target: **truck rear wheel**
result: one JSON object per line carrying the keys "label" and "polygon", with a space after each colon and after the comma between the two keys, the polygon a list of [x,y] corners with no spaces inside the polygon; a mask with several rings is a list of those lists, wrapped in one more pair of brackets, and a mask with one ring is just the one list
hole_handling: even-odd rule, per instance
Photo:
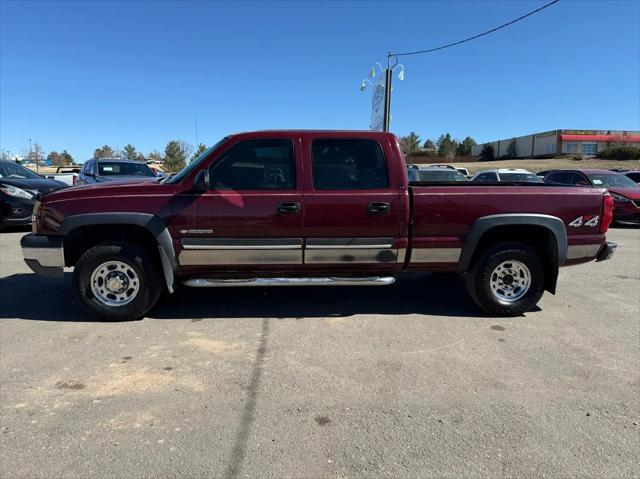
{"label": "truck rear wheel", "polygon": [[498,316],[517,316],[529,311],[538,303],[544,292],[544,269],[536,251],[526,245],[518,243],[501,243],[481,255],[468,272],[466,279],[469,294],[476,304],[489,313]]}
{"label": "truck rear wheel", "polygon": [[93,315],[100,319],[111,321],[134,320],[142,317],[157,301],[162,290],[158,268],[148,253],[142,248],[134,244],[124,242],[116,244],[100,244],[86,251],[80,258],[75,267],[72,280],[74,292]]}

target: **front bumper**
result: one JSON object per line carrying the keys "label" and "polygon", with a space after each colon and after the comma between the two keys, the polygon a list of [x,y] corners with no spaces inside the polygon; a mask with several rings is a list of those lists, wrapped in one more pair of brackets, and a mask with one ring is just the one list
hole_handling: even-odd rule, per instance
{"label": "front bumper", "polygon": [[615,252],[617,247],[617,243],[609,242],[607,241],[603,246],[597,256],[596,262],[598,262],[607,260],[611,258]]}
{"label": "front bumper", "polygon": [[24,226],[30,224],[34,203],[35,205],[35,200],[30,199],[16,198],[5,196],[0,200],[0,224],[8,226]]}
{"label": "front bumper", "polygon": [[63,237],[39,235],[31,233],[24,236],[21,240],[21,246],[25,262],[35,273],[46,276],[59,277],[63,277],[63,268],[65,267]]}

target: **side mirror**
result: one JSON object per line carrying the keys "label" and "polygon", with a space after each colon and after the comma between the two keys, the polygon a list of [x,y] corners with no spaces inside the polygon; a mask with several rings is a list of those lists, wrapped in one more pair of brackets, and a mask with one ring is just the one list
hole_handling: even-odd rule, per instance
{"label": "side mirror", "polygon": [[208,170],[199,171],[195,178],[193,186],[193,190],[198,191],[207,191],[209,188],[209,174]]}

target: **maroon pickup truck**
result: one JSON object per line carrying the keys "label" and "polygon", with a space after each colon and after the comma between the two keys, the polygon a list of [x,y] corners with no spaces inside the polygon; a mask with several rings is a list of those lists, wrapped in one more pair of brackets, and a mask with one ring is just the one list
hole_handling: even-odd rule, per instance
{"label": "maroon pickup truck", "polygon": [[389,285],[400,273],[417,271],[466,273],[469,296],[482,308],[493,315],[519,315],[535,306],[545,290],[555,293],[559,266],[608,259],[617,246],[604,238],[612,217],[613,201],[605,189],[538,184],[480,183],[408,183],[406,165],[396,137],[390,133],[351,131],[261,131],[227,136],[177,174],[160,181],[90,185],[62,190],[44,196],[33,210],[33,232],[22,239],[23,256],[32,271],[62,277],[64,267],[74,267],[72,286],[83,303],[100,318],[114,320],[140,318],[152,308],[165,288],[171,294],[178,284],[195,287],[310,285]]}

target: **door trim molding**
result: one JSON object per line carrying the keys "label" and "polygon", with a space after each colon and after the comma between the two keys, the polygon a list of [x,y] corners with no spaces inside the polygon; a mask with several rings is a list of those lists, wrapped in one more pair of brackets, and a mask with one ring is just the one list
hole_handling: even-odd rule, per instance
{"label": "door trim molding", "polygon": [[302,238],[183,238],[181,241],[182,245],[185,250],[272,250],[289,249],[291,250],[302,249]]}
{"label": "door trim molding", "polygon": [[305,249],[374,249],[378,248],[383,249],[389,249],[393,247],[394,237],[370,238],[356,238],[306,238]]}

